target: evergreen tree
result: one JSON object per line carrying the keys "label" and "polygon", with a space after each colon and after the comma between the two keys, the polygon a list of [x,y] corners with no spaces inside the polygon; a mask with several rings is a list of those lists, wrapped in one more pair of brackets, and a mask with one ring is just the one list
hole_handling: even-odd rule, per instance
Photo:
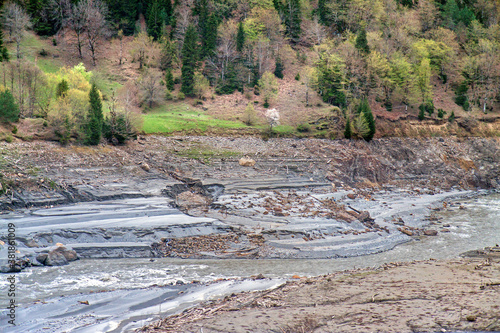
{"label": "evergreen tree", "polygon": [[208,57],[213,54],[216,47],[217,38],[218,20],[216,14],[212,13],[209,17],[207,21],[205,29],[202,35],[202,57]]}
{"label": "evergreen tree", "polygon": [[66,96],[67,92],[68,92],[69,88],[68,82],[64,79],[57,85],[56,90],[56,97]]}
{"label": "evergreen tree", "polygon": [[346,124],[344,133],[344,137],[347,139],[351,139],[352,137],[352,128],[350,120],[350,119],[347,115],[346,120]]}
{"label": "evergreen tree", "polygon": [[0,62],[7,61],[9,60],[9,57],[7,49],[3,43],[3,28],[0,19]]}
{"label": "evergreen tree", "polygon": [[95,145],[99,144],[102,135],[103,123],[103,118],[102,103],[100,95],[98,90],[95,84],[92,85],[89,95],[89,99],[90,105],[89,112],[87,117],[86,136],[86,143],[90,145]]}
{"label": "evergreen tree", "polygon": [[360,103],[358,107],[358,113],[362,115],[366,122],[368,126],[368,129],[367,133],[362,133],[363,137],[363,139],[367,141],[368,142],[372,140],[376,132],[375,120],[367,99],[363,98]]}
{"label": "evergreen tree", "polygon": [[187,96],[194,96],[194,77],[195,71],[198,66],[198,35],[196,29],[193,25],[189,25],[186,32],[183,46],[182,51],[182,71],[181,78],[182,82],[181,91]]}
{"label": "evergreen tree", "polygon": [[237,49],[238,52],[242,52],[245,44],[246,38],[243,23],[241,20],[238,26],[238,30],[236,39]]}
{"label": "evergreen tree", "polygon": [[15,101],[13,96],[9,90],[5,90],[0,92],[0,105],[3,107],[0,107],[0,121],[5,122],[15,122],[19,120],[19,116],[20,112],[19,108]]}
{"label": "evergreen tree", "polygon": [[371,52],[370,51],[367,39],[366,30],[364,27],[361,27],[358,33],[355,44],[356,49],[365,54],[369,54]]}
{"label": "evergreen tree", "polygon": [[283,74],[283,70],[284,70],[282,61],[281,60],[278,56],[276,59],[276,62],[274,74],[277,78],[283,79],[284,75]]}
{"label": "evergreen tree", "polygon": [[164,23],[165,21],[165,10],[161,8],[159,0],[154,0],[152,4],[149,7],[147,18],[147,31],[149,36],[153,37],[154,40],[158,40],[161,37]]}
{"label": "evergreen tree", "polygon": [[167,68],[165,80],[166,82],[166,87],[169,91],[173,91],[174,89],[174,79],[170,67],[168,70]]}
{"label": "evergreen tree", "polygon": [[328,0],[318,0],[318,6],[317,13],[319,20],[319,22],[323,24],[324,25],[329,25],[328,18],[329,15],[327,5]]}

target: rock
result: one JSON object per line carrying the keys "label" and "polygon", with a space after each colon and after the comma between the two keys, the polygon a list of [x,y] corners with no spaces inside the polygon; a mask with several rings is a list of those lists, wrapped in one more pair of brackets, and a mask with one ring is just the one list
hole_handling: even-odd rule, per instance
{"label": "rock", "polygon": [[149,172],[151,169],[149,165],[147,163],[143,162],[140,165],[140,166],[144,171]]}
{"label": "rock", "polygon": [[78,301],[79,303],[85,305],[89,305],[89,301]]}
{"label": "rock", "polygon": [[207,198],[206,197],[196,193],[193,193],[189,191],[187,191],[180,193],[176,198],[176,204],[181,207],[189,209],[190,208],[200,207],[207,206],[209,203]]}
{"label": "rock", "polygon": [[256,162],[256,161],[252,159],[247,157],[244,157],[239,160],[239,165],[247,167],[251,167],[255,166]]}
{"label": "rock", "polygon": [[437,236],[438,232],[435,230],[425,230],[424,233],[424,235],[429,236]]}
{"label": "rock", "polygon": [[38,255],[37,255],[36,259],[40,264],[45,265],[46,260],[48,256],[48,254],[46,253],[42,253]]}
{"label": "rock", "polygon": [[403,233],[409,236],[413,236],[413,232],[411,230],[399,228],[398,230]]}
{"label": "rock", "polygon": [[357,197],[356,194],[351,193],[347,194],[347,196],[348,198],[353,200]]}
{"label": "rock", "polygon": [[475,322],[477,318],[476,316],[472,315],[468,315],[466,318],[467,321],[471,322]]}
{"label": "rock", "polygon": [[58,266],[69,265],[68,261],[62,253],[55,251],[50,251],[44,263],[44,265],[49,266]]}

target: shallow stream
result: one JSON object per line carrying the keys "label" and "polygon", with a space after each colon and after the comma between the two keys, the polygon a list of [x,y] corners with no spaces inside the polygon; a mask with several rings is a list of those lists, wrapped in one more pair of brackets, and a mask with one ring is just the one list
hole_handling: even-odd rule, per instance
{"label": "shallow stream", "polygon": [[[390,262],[453,258],[466,251],[482,248],[500,243],[500,193],[461,201],[465,209],[455,209],[437,213],[443,221],[434,227],[440,231],[440,225],[449,224],[448,232],[440,232],[437,237],[423,237],[419,240],[403,244],[390,251],[362,257],[330,259],[296,260],[190,260],[164,258],[151,261],[147,259],[127,259],[81,260],[62,267],[36,267],[28,269],[17,275],[17,300],[19,304],[24,304],[37,300],[45,300],[51,298],[76,294],[121,289],[135,289],[179,283],[189,283],[193,281],[206,282],[227,278],[248,277],[260,274],[272,278],[290,278],[294,275],[305,276],[315,276],[355,268],[374,267]],[[3,278],[0,282],[1,290],[8,286]],[[0,300],[4,301],[6,296],[1,293]]]}

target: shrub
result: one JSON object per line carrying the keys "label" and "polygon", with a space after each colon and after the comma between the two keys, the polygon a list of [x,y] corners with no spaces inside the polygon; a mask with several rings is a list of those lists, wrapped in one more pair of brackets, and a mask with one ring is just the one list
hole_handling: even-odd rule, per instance
{"label": "shrub", "polygon": [[131,121],[125,113],[113,113],[108,117],[107,117],[103,125],[103,136],[110,142],[114,144],[123,144],[128,140],[137,138],[137,133],[133,127]]}
{"label": "shrub", "polygon": [[453,123],[455,119],[455,115],[453,110],[452,113],[451,113],[449,118],[448,119],[449,122],[452,123]]}
{"label": "shrub", "polygon": [[300,73],[297,73],[296,77],[295,75],[295,80],[300,81]]}
{"label": "shrub", "polygon": [[183,92],[179,92],[177,96],[177,99],[180,100],[184,100],[185,98],[185,94]]}
{"label": "shrub", "polygon": [[309,124],[305,123],[307,124],[299,124],[296,129],[297,129],[297,131],[301,133],[305,133],[310,132],[311,129]]}
{"label": "shrub", "polygon": [[244,117],[243,121],[246,125],[251,126],[255,125],[257,122],[257,116],[254,107],[253,103],[249,102],[246,107],[244,113]]}
{"label": "shrub", "polygon": [[48,56],[48,52],[44,49],[42,47],[42,49],[39,53],[40,56],[44,57]]}
{"label": "shrub", "polygon": [[419,109],[420,110],[418,115],[418,119],[421,121],[425,119],[425,108],[424,108],[420,106]]}
{"label": "shrub", "polygon": [[352,128],[350,120],[349,116],[348,118],[347,116],[345,129],[344,133],[344,137],[347,139],[351,139],[352,137]]}
{"label": "shrub", "polygon": [[443,119],[443,118],[446,113],[443,109],[438,109],[438,115],[437,113],[438,118]]}
{"label": "shrub", "polygon": [[18,133],[18,129],[17,126],[14,126],[11,132],[15,135]]}

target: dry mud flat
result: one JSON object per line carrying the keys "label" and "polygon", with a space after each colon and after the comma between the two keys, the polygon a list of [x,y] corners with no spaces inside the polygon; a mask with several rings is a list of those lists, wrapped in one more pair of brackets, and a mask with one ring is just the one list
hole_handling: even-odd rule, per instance
{"label": "dry mud flat", "polygon": [[500,251],[498,247],[493,256],[483,255],[478,257],[443,261],[427,261],[408,263],[390,263],[376,269],[350,271],[312,278],[301,278],[268,291],[234,294],[223,299],[203,304],[145,327],[140,331],[149,333],[156,332],[435,332],[458,331],[500,331]]}

